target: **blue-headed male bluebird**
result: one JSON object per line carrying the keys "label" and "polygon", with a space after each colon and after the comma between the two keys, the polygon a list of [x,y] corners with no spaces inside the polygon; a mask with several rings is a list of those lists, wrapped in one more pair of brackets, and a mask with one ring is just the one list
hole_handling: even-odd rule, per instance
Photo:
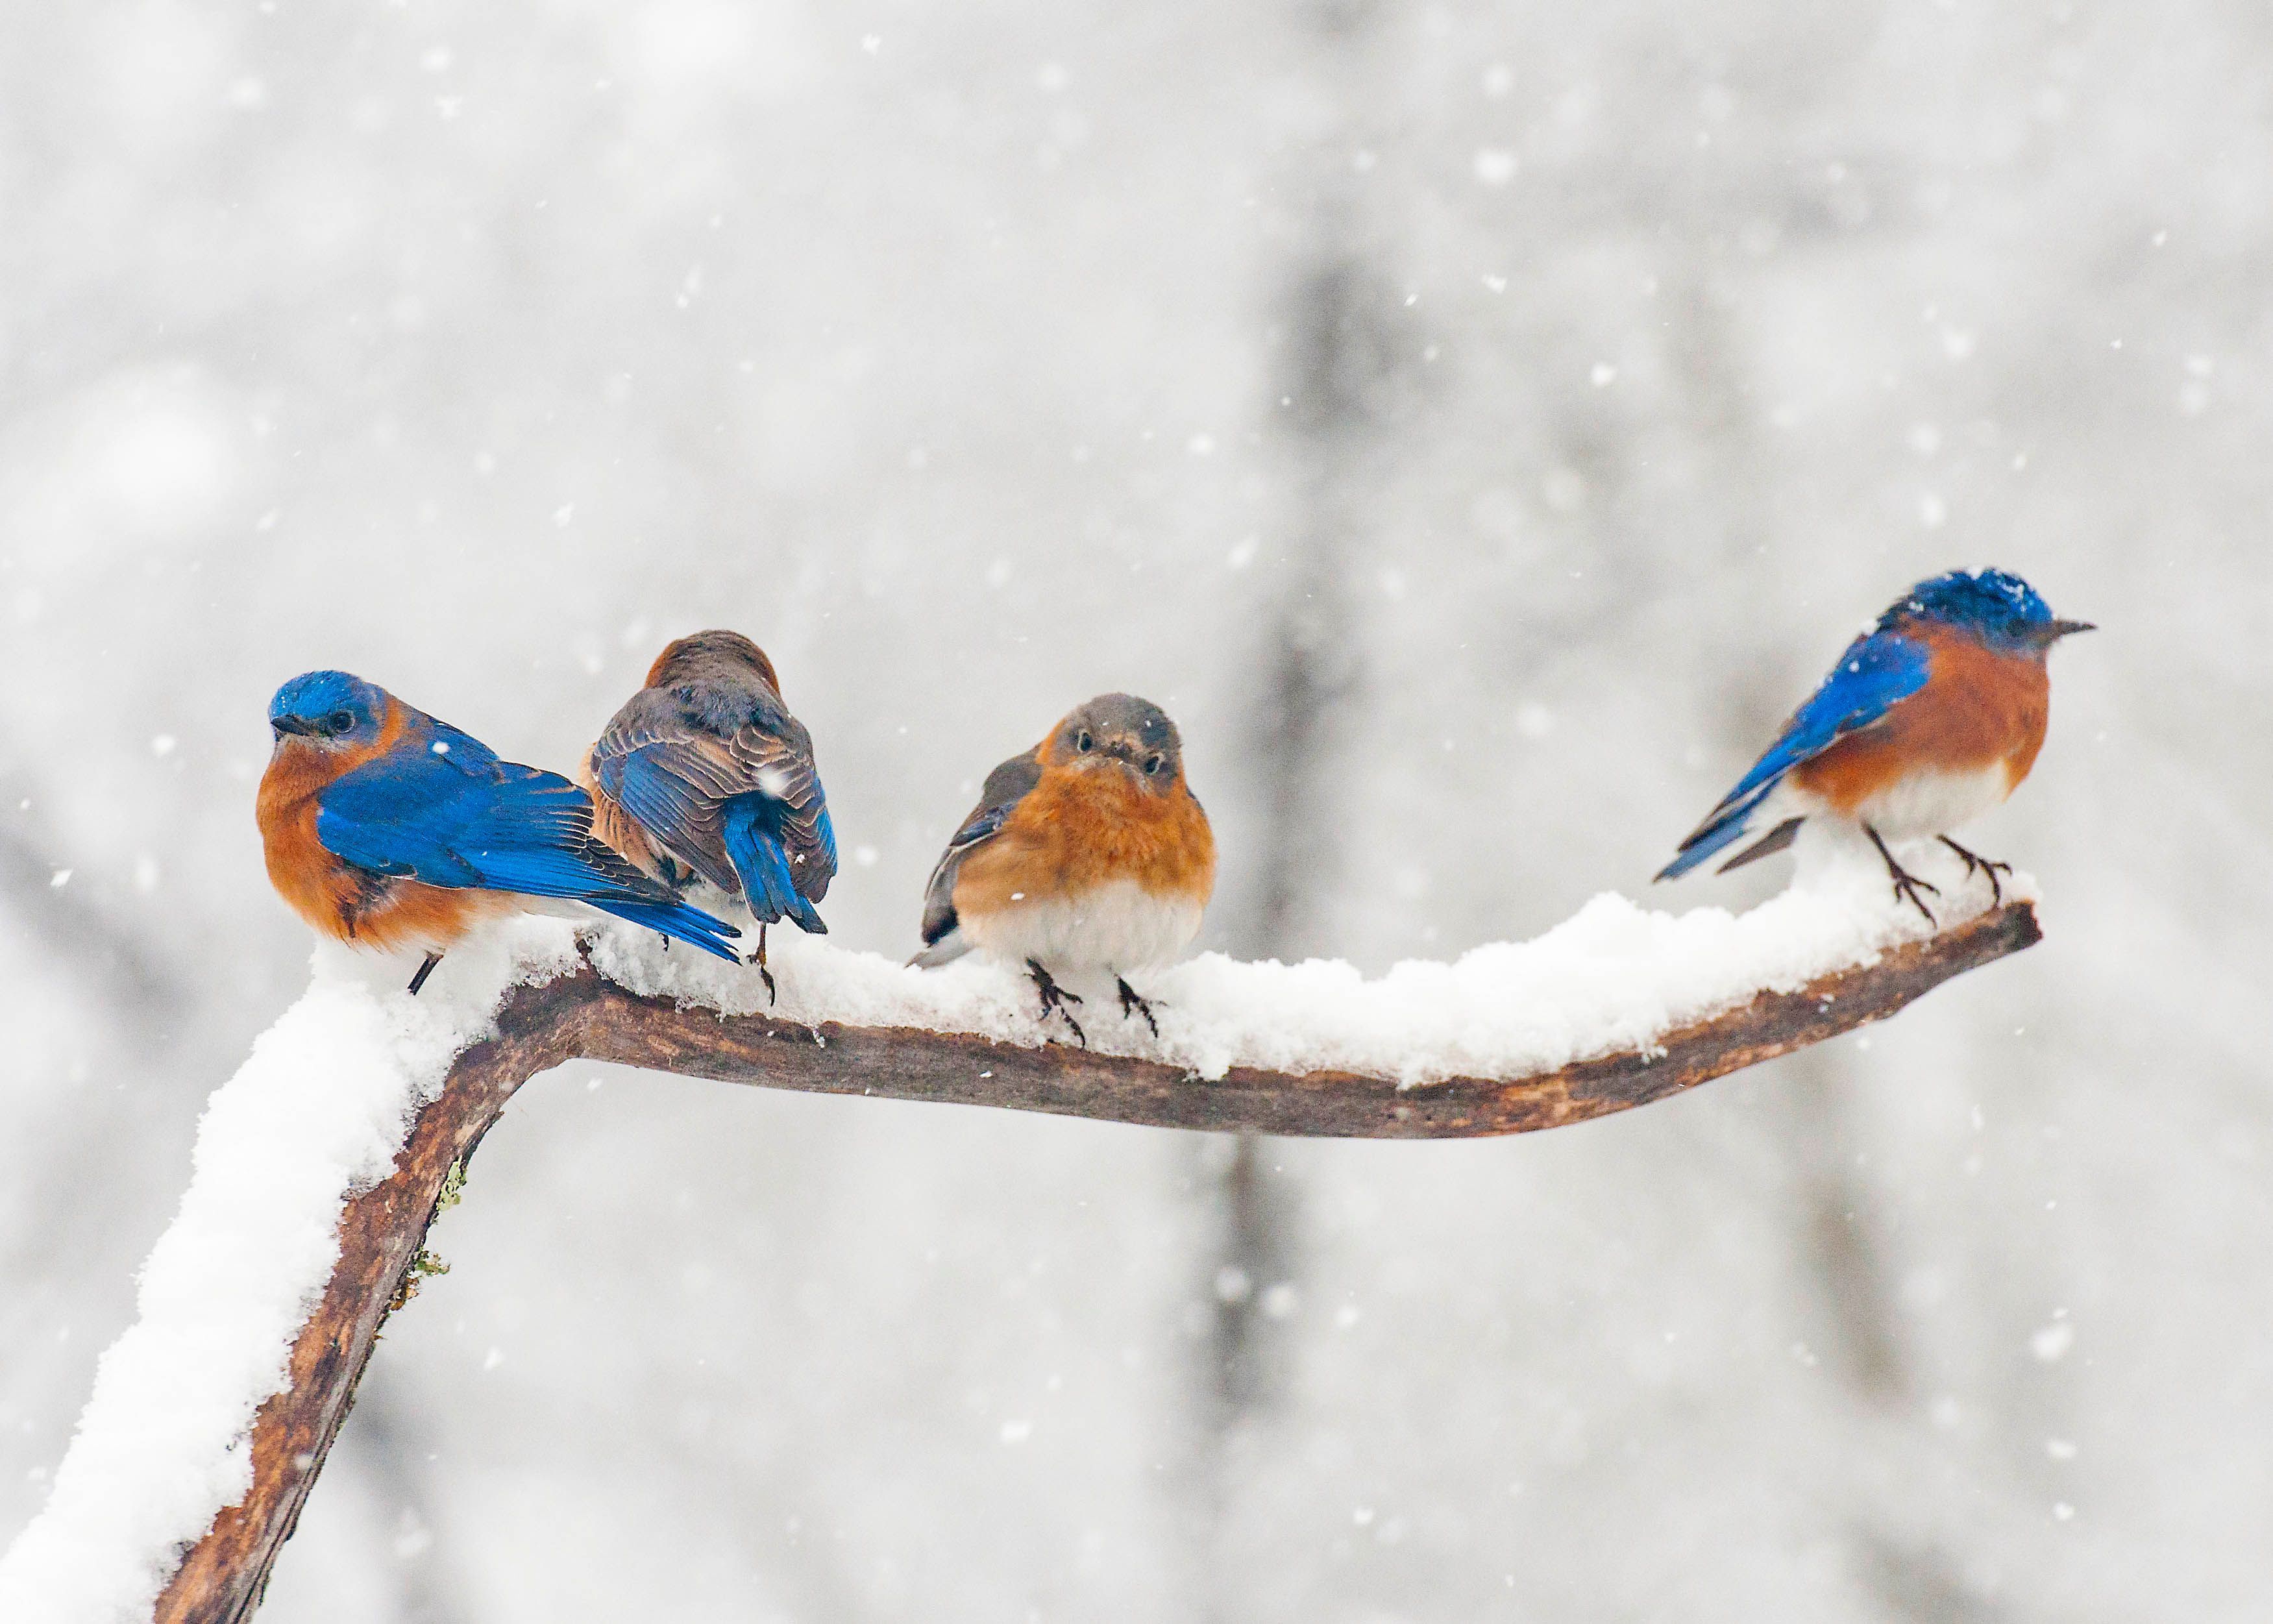
{"label": "blue-headed male bluebird", "polygon": [[679,900],[669,888],[641,874],[593,835],[593,805],[584,792],[559,775],[503,761],[483,743],[348,673],[319,670],[291,679],[274,695],[268,713],[275,747],[258,793],[257,812],[270,879],[281,897],[315,929],[350,944],[381,951],[422,949],[427,957],[409,984],[416,995],[446,951],[484,919],[514,911],[555,912],[586,905],[739,963],[728,943],[739,931]]}
{"label": "blue-headed male bluebird", "polygon": [[1934,836],[1991,883],[1993,898],[2002,899],[1998,875],[2010,867],[1981,857],[1951,838],[1950,831],[2003,802],[2029,771],[2044,740],[2050,706],[2046,653],[2063,636],[2093,628],[2088,622],[2057,619],[2024,580],[1999,569],[1953,572],[1919,583],[1851,644],[1811,698],[1790,718],[1769,749],[1687,838],[1658,879],[1678,877],[1766,825],[1763,838],[1721,866],[1723,872],[1789,846],[1805,817],[1823,815],[1851,822],[1867,835],[1887,867],[1895,893],[1935,922],[1920,893],[1939,889],[1902,868],[1886,842]]}
{"label": "blue-headed male bluebird", "polygon": [[823,898],[838,864],[833,830],[809,734],[784,705],[772,662],[753,641],[730,630],[709,630],[672,642],[652,664],[642,688],[621,707],[588,755],[583,777],[596,807],[598,832],[641,869],[679,888],[700,877],[746,901],[761,930],[756,963],[771,995],[775,981],[765,963],[765,927],[785,917],[810,934],[827,930],[814,906]]}
{"label": "blue-headed male bluebird", "polygon": [[1044,1019],[1054,1009],[1085,1046],[1085,1034],[1066,1005],[1083,999],[1060,987],[1051,972],[1099,971],[1114,974],[1123,1016],[1140,1012],[1158,1034],[1151,1005],[1129,985],[1125,974],[1173,962],[1196,937],[1213,885],[1217,856],[1209,821],[1185,780],[1179,731],[1158,706],[1124,693],[1095,697],[1065,717],[1039,745],[997,766],[986,780],[979,804],[956,831],[927,885],[917,966],[939,966],[976,947],[1027,969],[1039,990]]}

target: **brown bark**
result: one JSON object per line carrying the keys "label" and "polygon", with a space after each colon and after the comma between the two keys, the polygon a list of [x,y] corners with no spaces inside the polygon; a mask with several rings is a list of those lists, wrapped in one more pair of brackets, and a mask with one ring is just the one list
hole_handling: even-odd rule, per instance
{"label": "brown bark", "polygon": [[1791,993],[1762,992],[1744,1006],[1669,1034],[1653,1053],[1616,1053],[1520,1080],[1458,1079],[1405,1091],[1385,1079],[1337,1073],[1294,1076],[1240,1069],[1218,1080],[1202,1080],[1174,1066],[1053,1045],[1035,1050],[932,1031],[799,1025],[760,1016],[730,1017],[631,994],[588,969],[547,984],[514,989],[499,1010],[496,1034],[458,1057],[439,1097],[421,1112],[388,1179],[349,1200],[341,1222],[341,1259],[289,1357],[289,1385],[260,1408],[252,1433],[253,1488],[189,1549],[155,1609],[159,1624],[221,1624],[249,1618],[346,1414],[382,1324],[420,1250],[453,1167],[469,1155],[521,1082],[569,1059],[589,1058],[757,1086],[1026,1109],[1141,1124],[1309,1136],[1413,1139],[1477,1137],[1548,1129],[1635,1107],[1887,1017],[1948,978],[2033,944],[2041,936],[2032,908],[2010,905]]}

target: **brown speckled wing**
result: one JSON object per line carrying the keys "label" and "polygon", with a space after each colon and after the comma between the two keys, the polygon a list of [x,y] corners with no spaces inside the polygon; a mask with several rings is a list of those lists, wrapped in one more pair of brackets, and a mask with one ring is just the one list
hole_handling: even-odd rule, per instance
{"label": "brown speckled wing", "polygon": [[927,883],[922,923],[922,940],[927,946],[936,943],[956,927],[956,919],[952,899],[957,873],[964,857],[998,833],[1008,813],[1032,790],[1041,777],[1039,745],[998,765],[986,778],[979,802],[957,830],[934,869]]}

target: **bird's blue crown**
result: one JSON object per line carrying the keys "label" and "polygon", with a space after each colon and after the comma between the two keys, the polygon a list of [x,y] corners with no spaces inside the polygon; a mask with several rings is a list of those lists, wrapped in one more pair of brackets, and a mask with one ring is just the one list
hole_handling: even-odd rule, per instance
{"label": "bird's blue crown", "polygon": [[269,723],[277,732],[334,739],[364,734],[376,729],[386,701],[384,692],[372,684],[345,672],[327,671],[307,672],[289,680],[277,691],[269,706]]}
{"label": "bird's blue crown", "polygon": [[1920,583],[1881,616],[1878,628],[1888,629],[1905,620],[1924,620],[1952,625],[1992,641],[2026,645],[2040,643],[2055,622],[2050,607],[2022,578],[2000,569],[1955,570]]}

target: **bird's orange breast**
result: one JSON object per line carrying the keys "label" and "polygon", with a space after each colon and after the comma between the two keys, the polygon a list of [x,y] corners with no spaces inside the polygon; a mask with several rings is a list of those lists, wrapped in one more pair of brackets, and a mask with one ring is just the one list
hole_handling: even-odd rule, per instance
{"label": "bird's orange breast", "polygon": [[1893,707],[1881,721],[1842,738],[1792,771],[1794,783],[1842,814],[1851,815],[1871,798],[1915,772],[1976,773],[2002,763],[2014,787],[2027,776],[2044,741],[2049,713],[2049,680],[2042,654],[2007,655],[1984,647],[1972,638],[1932,628],[1911,634],[1929,645],[1932,663],[1928,684]]}
{"label": "bird's orange breast", "polygon": [[317,835],[318,797],[332,782],[382,753],[402,729],[402,718],[393,711],[377,742],[360,750],[328,752],[298,738],[288,738],[277,747],[259,786],[255,808],[269,878],[280,896],[311,927],[341,941],[380,951],[415,947],[438,951],[455,942],[481,918],[511,909],[511,904],[494,893],[437,887],[418,882],[375,875],[349,865],[322,846]]}
{"label": "bird's orange breast", "polygon": [[1215,843],[1204,813],[1182,783],[1165,793],[1150,791],[1131,774],[1114,765],[1090,768],[1052,767],[1012,811],[999,834],[963,859],[952,898],[958,913],[988,914],[1021,900],[1074,896],[1117,881],[1132,883],[1151,894],[1205,905],[1212,894],[1216,866]]}

